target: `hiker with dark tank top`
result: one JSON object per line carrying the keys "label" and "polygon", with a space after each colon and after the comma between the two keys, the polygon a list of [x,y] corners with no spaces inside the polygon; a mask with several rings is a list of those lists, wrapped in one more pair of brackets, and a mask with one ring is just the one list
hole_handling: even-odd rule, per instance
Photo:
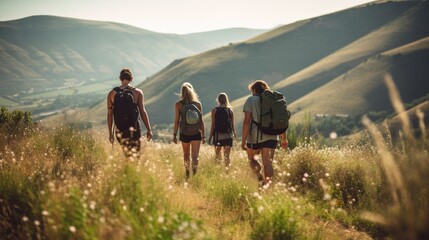
{"label": "hiker with dark tank top", "polygon": [[[263,186],[270,183],[274,174],[272,163],[275,149],[276,149],[278,141],[278,135],[274,135],[263,133],[257,124],[261,122],[261,95],[266,89],[271,91],[269,86],[264,80],[257,80],[249,85],[249,89],[253,95],[247,98],[243,107],[243,111],[245,115],[243,122],[242,135],[242,149],[247,151],[250,166]],[[286,134],[284,133],[279,134],[282,142],[282,147],[286,146],[284,143],[286,140]],[[259,154],[261,154],[264,175],[261,174],[262,167],[259,161]]]}
{"label": "hiker with dark tank top", "polygon": [[173,133],[173,142],[177,144],[177,133],[180,128],[180,134],[179,138],[182,143],[183,156],[185,169],[186,179],[188,179],[190,175],[191,160],[192,158],[192,169],[194,176],[197,172],[199,151],[201,143],[205,144],[205,127],[202,118],[202,106],[198,99],[198,95],[191,84],[187,82],[182,84],[179,100],[175,105],[175,115]]}
{"label": "hiker with dark tank top", "polygon": [[114,141],[114,136],[116,136],[117,140],[122,146],[125,156],[138,158],[140,157],[141,141],[141,128],[139,120],[139,116],[140,116],[147,130],[146,137],[149,142],[151,140],[153,135],[151,129],[149,119],[144,104],[144,96],[142,90],[131,86],[130,85],[133,79],[130,69],[126,68],[120,71],[119,80],[121,81],[121,85],[113,89],[108,93],[107,100],[107,122],[109,134],[109,140],[113,145]]}
{"label": "hiker with dark tank top", "polygon": [[216,160],[220,161],[222,160],[221,151],[223,147],[223,155],[226,167],[229,167],[230,163],[230,151],[233,144],[233,138],[237,139],[236,138],[236,133],[234,123],[234,113],[232,107],[229,102],[228,97],[226,93],[222,92],[217,97],[218,106],[214,107],[211,112],[211,125],[209,137],[209,142],[210,144],[213,138],[213,144],[215,148],[215,152]]}

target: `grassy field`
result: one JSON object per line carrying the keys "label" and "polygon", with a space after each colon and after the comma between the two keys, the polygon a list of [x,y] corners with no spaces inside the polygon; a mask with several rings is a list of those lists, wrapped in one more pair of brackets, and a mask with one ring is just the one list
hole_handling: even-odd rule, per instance
{"label": "grassy field", "polygon": [[270,184],[260,186],[248,165],[246,154],[236,142],[231,154],[231,164],[227,169],[222,161],[215,161],[213,146],[203,145],[199,157],[198,173],[186,181],[180,145],[144,141],[141,158],[125,158],[118,144],[108,144],[106,131],[85,127],[82,121],[86,117],[77,111],[62,115],[55,126],[32,125],[31,114],[20,111],[10,112],[2,106],[0,113],[0,234],[5,239],[255,239],[428,239],[429,235],[429,152],[428,134],[423,112],[417,108],[420,138],[416,138],[392,79],[386,76],[385,82],[402,128],[399,135],[392,135],[388,125],[377,126],[366,117],[361,120],[367,130],[358,137],[334,147],[328,147],[308,134],[311,123],[304,122],[303,127],[290,126],[288,135],[290,150],[277,150],[273,162],[275,176]]}
{"label": "grassy field", "polygon": [[370,121],[365,123],[372,137],[357,143],[351,143],[338,147],[325,147],[317,145],[312,139],[307,139],[292,150],[278,150],[274,158],[275,178],[269,187],[260,188],[248,165],[245,152],[234,146],[232,153],[232,166],[227,169],[220,163],[215,161],[213,146],[203,145],[200,154],[199,172],[186,183],[180,145],[172,145],[155,142],[144,142],[141,159],[125,159],[118,144],[108,145],[106,132],[98,130],[78,130],[76,126],[81,116],[74,114],[62,119],[63,125],[48,130],[42,126],[24,135],[9,136],[2,133],[0,156],[0,234],[6,239],[229,239],[361,239],[382,238],[405,239],[423,239],[428,236],[429,195],[427,139],[415,139],[406,135],[395,143],[388,139],[384,141]]}
{"label": "grassy field", "polygon": [[19,104],[15,102],[2,97],[0,97],[0,106],[15,106]]}
{"label": "grassy field", "polygon": [[73,88],[69,88],[53,90],[46,92],[33,94],[23,97],[23,99],[27,100],[45,98],[53,98],[58,96],[59,95],[63,95],[84,94],[88,93],[101,94],[106,94],[106,92],[112,88],[113,84],[119,82],[117,81],[108,81],[110,82],[102,83],[96,83]]}

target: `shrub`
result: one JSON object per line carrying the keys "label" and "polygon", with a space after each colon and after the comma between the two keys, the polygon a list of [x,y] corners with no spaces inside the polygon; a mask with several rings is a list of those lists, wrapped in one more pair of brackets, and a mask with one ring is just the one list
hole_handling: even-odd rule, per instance
{"label": "shrub", "polygon": [[[41,215],[41,211],[42,199],[40,195],[41,187],[30,180],[17,168],[13,168],[6,169],[2,168],[0,171],[0,235],[8,239],[18,239],[39,238],[44,236],[38,228],[43,228],[44,226]],[[37,221],[37,225],[33,224]]]}
{"label": "shrub", "polygon": [[104,151],[88,133],[77,129],[72,125],[61,127],[52,134],[54,135],[49,137],[50,141],[50,145],[54,148],[58,157],[56,159],[52,171],[52,175],[59,177],[65,173],[80,177],[89,176],[95,169],[99,163],[99,159],[105,159],[105,155]]}
{"label": "shrub", "polygon": [[275,201],[272,205],[264,207],[263,205],[255,206],[256,212],[252,220],[252,230],[250,236],[251,239],[266,239],[279,240],[296,239],[300,239],[302,230],[301,225],[300,227],[299,217],[293,209],[293,204],[287,201]]}
{"label": "shrub", "polygon": [[29,133],[32,128],[33,123],[32,122],[32,117],[30,112],[15,110],[11,112],[5,107],[0,107],[0,133],[5,137],[0,140],[1,144],[3,140],[8,143],[13,139],[22,137]]}

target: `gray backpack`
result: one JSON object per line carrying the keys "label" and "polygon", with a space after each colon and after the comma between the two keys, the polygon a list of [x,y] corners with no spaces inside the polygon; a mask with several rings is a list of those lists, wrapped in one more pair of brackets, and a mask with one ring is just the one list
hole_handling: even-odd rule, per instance
{"label": "gray backpack", "polygon": [[195,102],[186,103],[182,101],[182,106],[180,112],[180,132],[185,135],[190,136],[198,134],[200,131],[201,126],[202,122],[202,114],[195,104]]}

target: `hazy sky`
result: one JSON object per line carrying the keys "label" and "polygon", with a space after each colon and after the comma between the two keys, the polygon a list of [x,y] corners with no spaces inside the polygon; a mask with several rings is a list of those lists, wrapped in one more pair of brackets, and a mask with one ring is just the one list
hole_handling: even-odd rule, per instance
{"label": "hazy sky", "polygon": [[157,32],[170,33],[188,33],[234,27],[241,27],[265,29],[271,28],[281,24],[285,24],[333,12],[372,1],[364,0],[0,0],[0,21],[12,20],[34,15],[52,15],[86,19],[119,22]]}

